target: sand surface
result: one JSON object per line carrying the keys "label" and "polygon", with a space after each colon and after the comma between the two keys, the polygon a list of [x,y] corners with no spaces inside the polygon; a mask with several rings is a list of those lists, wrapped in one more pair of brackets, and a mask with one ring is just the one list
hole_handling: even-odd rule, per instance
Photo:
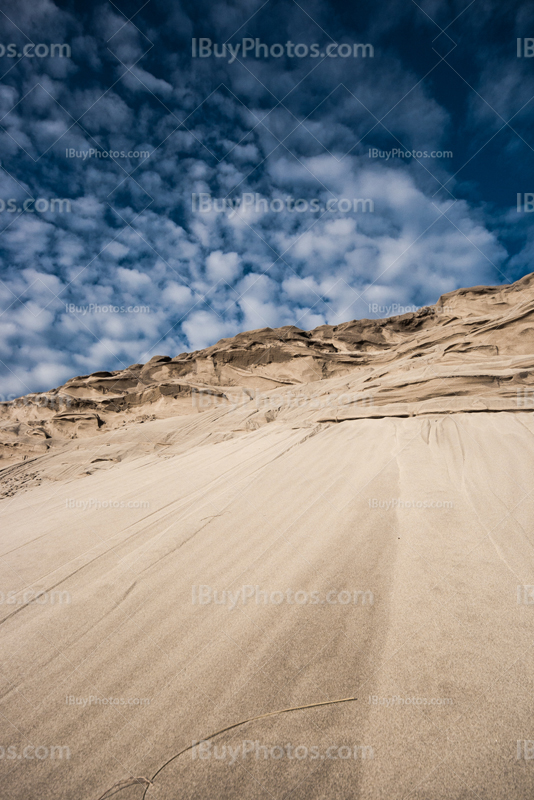
{"label": "sand surface", "polygon": [[[237,798],[469,800],[534,796],[534,537],[534,421],[529,391],[534,355],[534,286],[530,276],[511,287],[467,289],[441,300],[449,316],[436,310],[374,324],[374,345],[361,337],[362,321],[306,336],[265,331],[225,340],[210,351],[134,366],[128,374],[84,376],[49,395],[78,398],[68,409],[39,405],[38,399],[3,406],[4,466],[0,472],[2,700],[1,796],[15,800],[95,800],[120,780],[153,774],[178,751],[228,725],[275,710],[350,697],[356,701],[297,711],[245,724],[184,755],[163,769],[147,792],[147,800]],[[137,785],[110,796],[140,800],[145,788]]]}

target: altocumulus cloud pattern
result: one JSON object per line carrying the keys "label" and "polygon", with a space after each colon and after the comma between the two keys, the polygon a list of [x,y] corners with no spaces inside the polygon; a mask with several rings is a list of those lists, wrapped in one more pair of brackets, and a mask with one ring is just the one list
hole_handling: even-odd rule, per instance
{"label": "altocumulus cloud pattern", "polygon": [[532,270],[533,142],[529,124],[534,93],[534,9],[530,4],[431,0],[352,4],[323,0],[150,1],[85,3],[68,0],[5,0],[0,11],[0,278],[0,399],[51,388],[72,376],[148,360],[153,355],[202,348],[242,330],[291,324],[304,328],[378,315],[374,309],[425,305],[461,285],[509,283]]}

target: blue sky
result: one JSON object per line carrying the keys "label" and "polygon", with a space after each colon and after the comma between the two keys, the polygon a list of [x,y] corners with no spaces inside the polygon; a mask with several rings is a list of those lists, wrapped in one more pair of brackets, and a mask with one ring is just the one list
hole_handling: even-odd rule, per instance
{"label": "blue sky", "polygon": [[[531,212],[524,210],[524,194],[534,191],[534,60],[528,39],[534,37],[534,6],[526,2],[407,0],[350,3],[324,0],[147,1],[90,3],[59,0],[3,0],[0,21],[0,400],[51,388],[78,374],[122,368],[160,354],[173,355],[205,346],[244,330],[293,324],[305,329],[365,317],[377,317],[435,302],[440,294],[463,286],[508,283],[533,270],[534,238]],[[210,40],[224,57],[198,57],[199,39]]]}

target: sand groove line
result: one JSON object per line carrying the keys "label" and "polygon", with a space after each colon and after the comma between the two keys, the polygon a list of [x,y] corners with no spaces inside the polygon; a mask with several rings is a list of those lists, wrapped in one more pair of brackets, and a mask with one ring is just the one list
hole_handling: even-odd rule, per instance
{"label": "sand groove line", "polygon": [[[216,731],[200,741],[208,741],[223,733],[236,728],[247,723],[289,712],[323,706],[355,701],[357,697],[350,697],[340,699],[287,708],[274,711],[240,721]],[[105,800],[115,794],[124,789],[137,784],[145,784],[146,786],[142,800],[145,800],[146,793],[157,776],[171,763],[181,755],[194,748],[199,742],[194,742],[174,755],[163,764],[150,779],[143,777],[139,777],[117,783],[101,795],[97,800]]]}

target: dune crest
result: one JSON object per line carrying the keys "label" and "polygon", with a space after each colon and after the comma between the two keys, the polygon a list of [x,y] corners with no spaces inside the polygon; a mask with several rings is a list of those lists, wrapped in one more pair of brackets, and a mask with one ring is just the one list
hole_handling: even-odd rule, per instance
{"label": "dune crest", "polygon": [[206,349],[173,357],[156,355],[146,364],[134,364],[123,370],[75,377],[59,388],[0,404],[0,455],[11,462],[43,453],[73,439],[90,438],[130,424],[203,412],[210,409],[224,410],[224,418],[210,422],[219,431],[245,424],[251,430],[277,418],[302,424],[360,418],[461,412],[520,410],[533,405],[534,377],[531,373],[534,349],[534,272],[509,286],[464,288],[441,296],[436,304],[408,314],[377,320],[365,319],[304,331],[294,326],[249,331],[221,341]]}

